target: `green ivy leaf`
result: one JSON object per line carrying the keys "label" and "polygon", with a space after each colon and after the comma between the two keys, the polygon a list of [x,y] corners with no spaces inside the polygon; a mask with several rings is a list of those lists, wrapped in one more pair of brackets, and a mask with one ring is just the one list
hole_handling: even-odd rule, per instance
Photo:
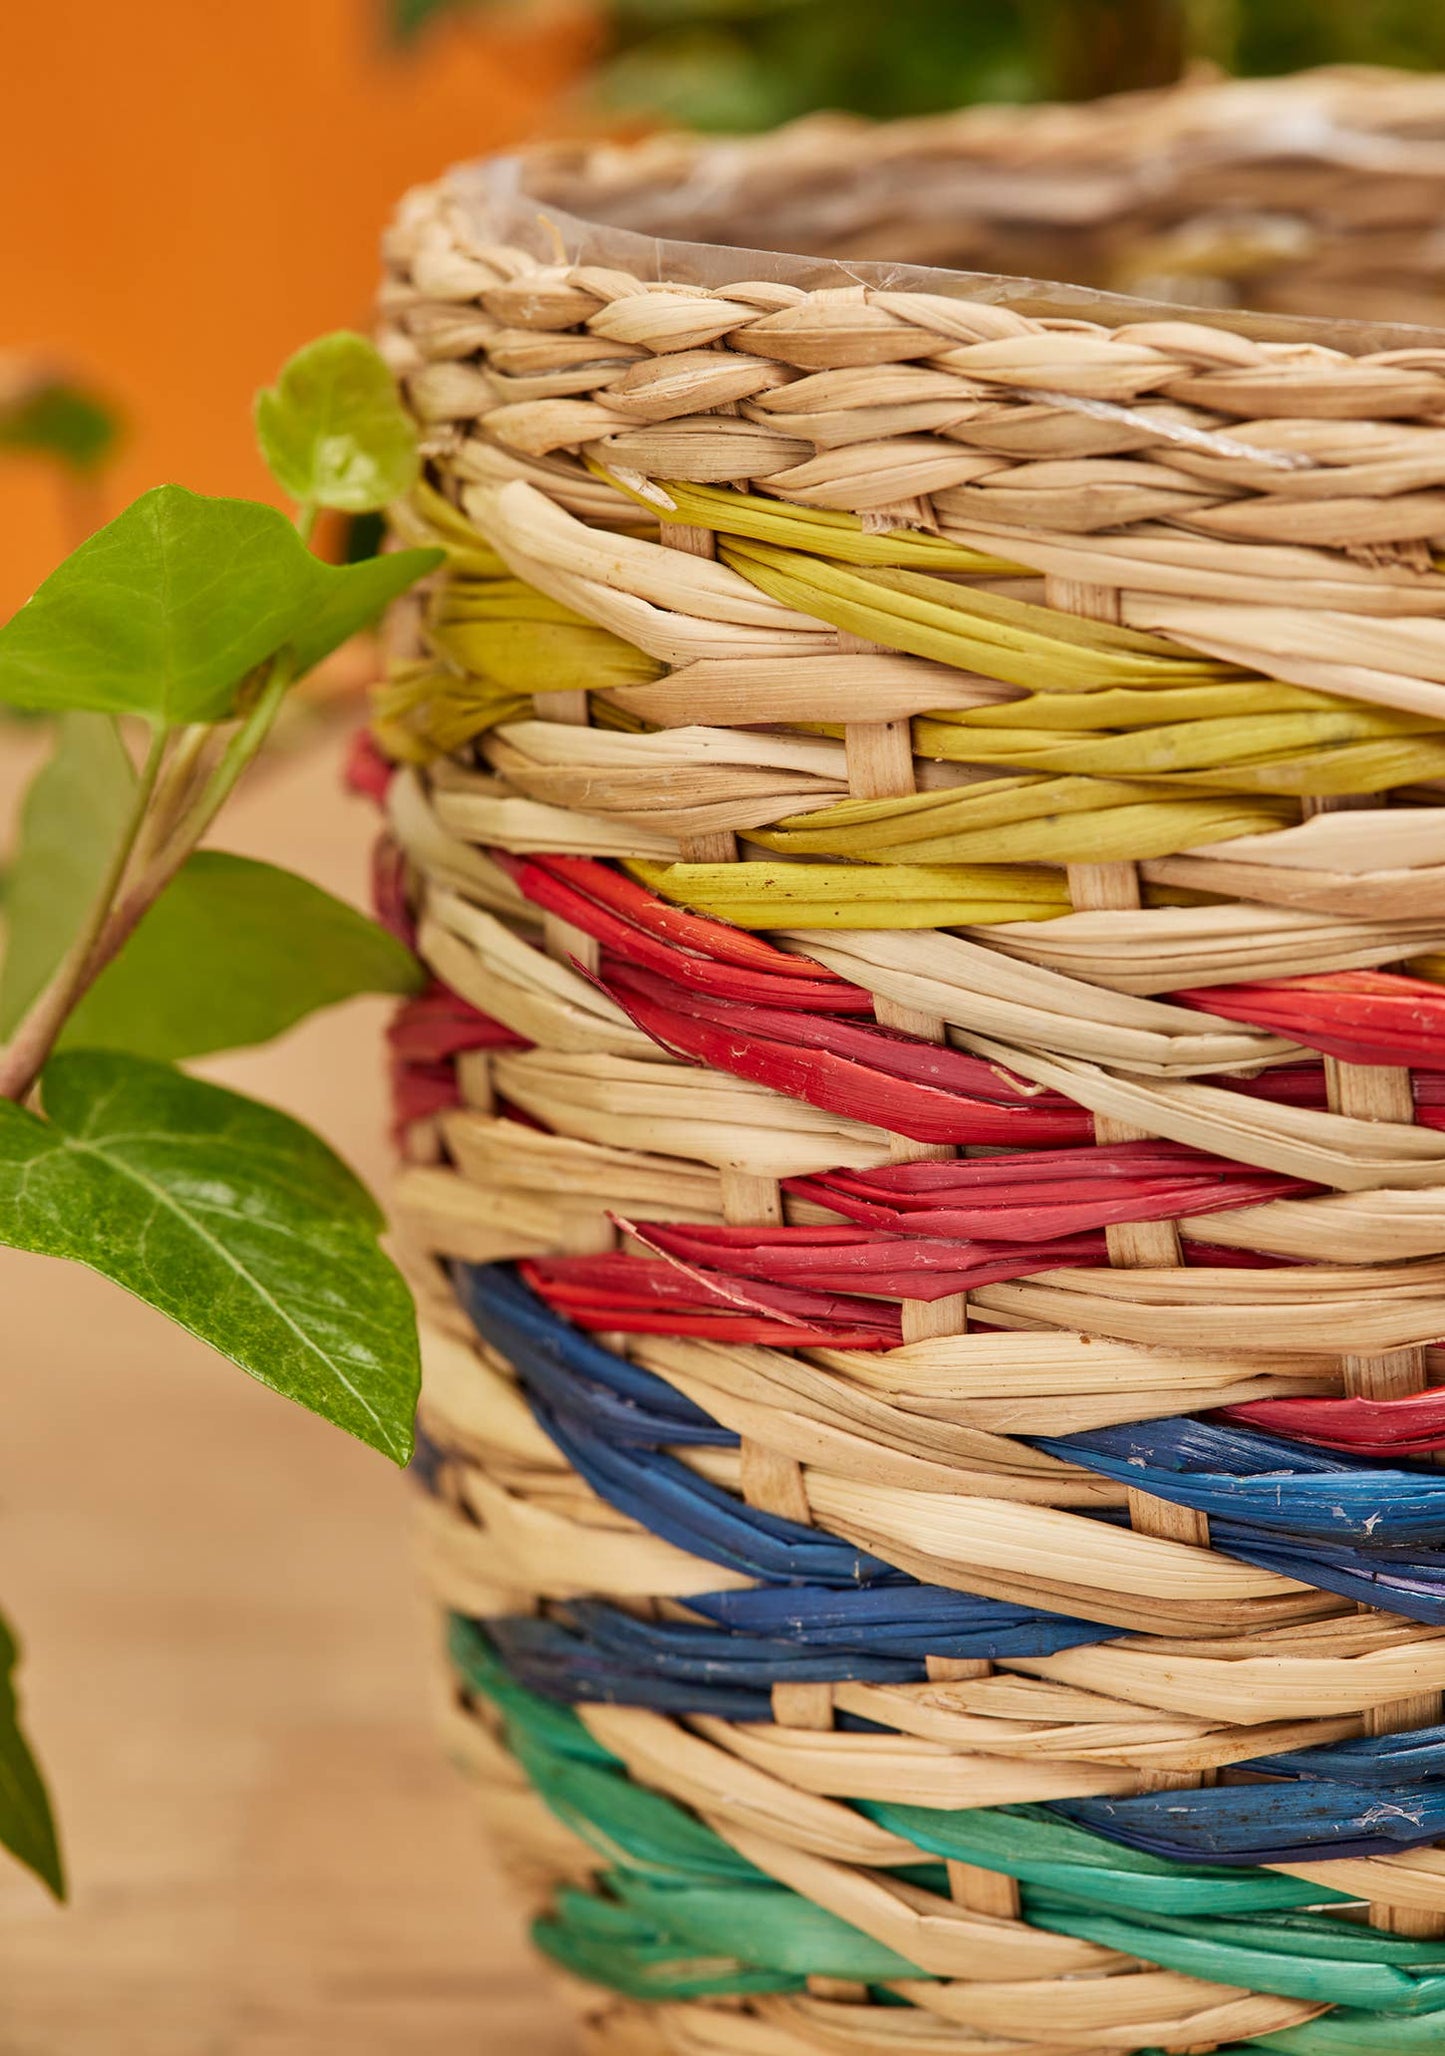
{"label": "green ivy leaf", "polygon": [[[207,851],[194,854],[69,1020],[62,1042],[173,1060],[269,1040],[311,1012],[366,992],[406,993],[417,989],[423,975],[411,955],[380,926],[297,875],[239,856]],[[130,762],[107,717],[71,713],[62,718],[56,750],[34,779],[26,798],[7,905],[8,940],[0,975],[0,1041],[7,1037],[57,968],[92,899],[123,824],[135,781]]]}
{"label": "green ivy leaf", "polygon": [[0,975],[0,1041],[7,1037],[58,966],[97,891],[109,856],[118,842],[132,798],[135,774],[110,719],[96,714],[68,713],[61,718],[55,750],[31,782],[21,814],[17,853],[9,874],[6,902],[7,943]]}
{"label": "green ivy leaf", "polygon": [[375,347],[361,335],[343,331],[315,340],[290,357],[274,386],[257,393],[254,418],[262,452],[275,478],[298,504],[323,506],[353,513],[373,512],[407,491],[415,481],[419,465],[415,427],[400,402],[391,372]]}
{"label": "green ivy leaf", "polygon": [[409,1457],[419,1370],[414,1312],[406,1285],[377,1243],[382,1217],[365,1189],[320,1138],[276,1110],[162,1065],[118,1053],[86,1051],[55,1057],[42,1078],[46,1119],[0,1100],[0,1243],[85,1264],[163,1312],[261,1381],[400,1462]]}
{"label": "green ivy leaf", "polygon": [[372,623],[392,601],[445,561],[445,550],[438,548],[416,548],[392,552],[337,568],[311,560],[327,576],[307,617],[297,626],[291,641],[298,676],[305,673],[342,642]]}
{"label": "green ivy leaf", "polygon": [[21,1725],[14,1676],[19,1657],[18,1643],[4,1618],[0,1616],[0,1845],[39,1877],[60,1901],[66,1897],[64,1871],[55,1825],[44,1780]]}
{"label": "green ivy leaf", "polygon": [[60,1046],[115,1049],[171,1061],[266,1042],[311,1013],[369,991],[402,994],[418,990],[424,976],[412,955],[385,930],[348,905],[293,873],[237,855],[203,850],[192,857],[67,1022]]}
{"label": "green ivy leaf", "polygon": [[176,485],[146,493],[74,552],[0,630],[0,701],[26,707],[137,714],[159,726],[224,719],[233,712],[241,684],[257,665],[289,647],[298,673],[309,667],[441,559],[435,551],[403,551],[365,565],[336,567],[315,558],[280,511],[255,502],[198,495]]}

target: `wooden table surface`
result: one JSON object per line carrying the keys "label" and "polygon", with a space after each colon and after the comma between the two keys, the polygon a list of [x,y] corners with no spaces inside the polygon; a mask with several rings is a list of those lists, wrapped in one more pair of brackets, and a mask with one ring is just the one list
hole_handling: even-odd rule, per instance
{"label": "wooden table surface", "polygon": [[[548,1990],[486,1858],[473,1800],[439,1755],[429,1728],[428,1690],[434,1631],[407,1564],[407,1488],[386,1462],[272,1395],[103,1281],[74,1269],[0,1250],[5,1373],[0,1383],[0,1599],[28,1646],[21,1687],[61,1814],[74,1896],[64,1913],[12,1865],[0,1865],[0,2056],[523,2056],[560,2056],[574,2048],[565,2013]],[[203,1068],[310,1118],[373,1183],[387,1172],[377,1042],[385,1004],[367,1001],[308,1024],[270,1048]],[[336,744],[289,762],[239,797],[220,842],[288,864],[359,900],[371,821],[336,793]],[[8,818],[34,746],[0,737],[0,818]]]}

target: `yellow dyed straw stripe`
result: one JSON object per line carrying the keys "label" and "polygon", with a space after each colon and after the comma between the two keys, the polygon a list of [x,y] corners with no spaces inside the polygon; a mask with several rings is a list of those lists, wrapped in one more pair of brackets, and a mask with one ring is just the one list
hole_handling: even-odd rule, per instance
{"label": "yellow dyed straw stripe", "polygon": [[[1000,776],[924,794],[839,805],[758,828],[755,842],[789,857],[828,855],[875,867],[1138,861],[1291,823],[1289,799],[1373,792],[1445,776],[1445,723],[1252,676],[1159,639],[958,582],[990,561],[921,532],[865,533],[857,517],[798,508],[728,489],[666,485],[674,517],[721,533],[723,561],[775,598],[869,641],[1020,687],[1019,700],[920,716],[912,723],[913,750],[921,758],[1000,771]],[[444,662],[403,668],[381,693],[376,720],[383,745],[411,762],[460,747],[485,730],[526,715],[536,691],[605,691],[654,681],[666,668],[630,643],[511,575],[458,512],[428,487],[419,488],[408,509],[415,532],[446,542],[454,575],[432,606],[428,635]],[[939,887],[938,905],[1040,906],[1030,895],[950,878]],[[900,925],[925,925],[925,894],[899,893]],[[646,729],[598,699],[593,708],[599,727]],[[780,535],[830,553],[825,559],[771,540]],[[858,919],[856,892],[829,919]]]}
{"label": "yellow dyed straw stripe", "polygon": [[463,676],[432,663],[421,662],[398,667],[373,696],[372,730],[381,749],[392,761],[419,764],[463,748],[473,737],[501,723],[530,715],[531,700],[481,678]]}
{"label": "yellow dyed straw stripe", "polygon": [[575,689],[601,690],[649,682],[661,675],[663,666],[630,643],[523,582],[509,576],[490,580],[454,579],[443,591],[428,620],[428,633],[434,644],[469,670],[526,693]]}
{"label": "yellow dyed straw stripe", "polygon": [[1131,861],[1164,856],[1207,842],[1268,831],[1297,821],[1297,807],[1286,798],[1175,797],[1160,785],[1083,777],[1010,777],[957,788],[874,801],[847,801],[750,832],[753,842],[784,855],[832,855],[870,863],[1056,863]]}
{"label": "yellow dyed straw stripe", "polygon": [[1029,689],[1087,692],[1110,686],[1175,685],[1239,677],[1238,667],[1193,655],[1155,638],[908,570],[856,569],[750,541],[727,541],[720,547],[721,560],[773,598],[863,639]]}
{"label": "yellow dyed straw stripe", "polygon": [[749,930],[796,926],[847,929],[914,929],[1047,919],[1071,910],[1067,887],[1062,872],[1016,866],[920,865],[853,866],[844,864],[747,861],[713,864],[669,864],[634,859],[625,866],[644,886],[664,898]]}
{"label": "yellow dyed straw stripe", "polygon": [[[768,930],[788,926],[844,930],[931,929],[1053,919],[1074,910],[1063,872],[1046,867],[999,865],[857,865],[810,861],[772,863],[765,860],[743,860],[727,864],[673,863],[624,859],[624,868],[652,891],[671,902],[746,929]],[[1141,895],[1145,906],[1219,904],[1219,895],[1144,884]],[[1445,958],[1438,958],[1439,975],[1445,978]]]}
{"label": "yellow dyed straw stripe", "polygon": [[594,461],[587,466],[594,474],[626,494],[662,524],[680,523],[735,537],[777,544],[851,564],[884,567],[913,567],[997,577],[1032,577],[1031,570],[932,534],[905,528],[869,533],[856,514],[790,505],[764,496],[726,488],[670,481],[646,482],[646,490]]}
{"label": "yellow dyed straw stripe", "polygon": [[504,576],[508,569],[499,554],[472,526],[465,516],[432,487],[422,480],[407,499],[395,503],[387,510],[389,527],[408,544],[441,547],[447,551],[450,569],[482,577]]}
{"label": "yellow dyed straw stripe", "polygon": [[985,711],[1016,720],[985,727],[964,714],[943,713],[913,722],[914,749],[923,758],[1111,778],[1140,778],[1227,792],[1314,796],[1372,792],[1445,775],[1445,732],[1431,718],[1375,709],[1199,719],[1124,733],[1068,734],[1035,729],[1017,719],[1034,711],[1027,704]]}

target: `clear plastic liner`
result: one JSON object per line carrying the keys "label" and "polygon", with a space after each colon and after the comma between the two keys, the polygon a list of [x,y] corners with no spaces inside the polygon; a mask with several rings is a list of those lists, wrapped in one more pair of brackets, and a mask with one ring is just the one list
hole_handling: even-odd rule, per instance
{"label": "clear plastic liner", "polygon": [[[1145,299],[1071,283],[860,259],[811,256],[647,233],[616,220],[588,220],[560,203],[563,194],[579,203],[587,195],[586,160],[574,152],[571,172],[550,155],[496,157],[460,166],[449,172],[442,186],[476,247],[507,243],[545,261],[619,269],[647,282],[722,289],[748,282],[781,284],[808,291],[851,286],[936,294],[1002,306],[1026,316],[1116,327],[1135,322],[1192,320],[1258,340],[1324,347],[1356,356],[1401,349],[1445,349],[1445,331],[1421,325],[1329,320]],[[690,213],[706,218],[723,212],[747,165],[749,194],[757,184],[755,149],[748,143],[725,142],[688,149],[689,176],[668,186],[665,213],[681,226]],[[912,160],[907,191],[897,194],[899,215],[939,206],[927,197],[929,178],[950,186],[961,214],[970,192],[975,206],[997,207],[997,174],[970,164],[921,165]],[[1026,176],[1012,182],[1017,218],[1026,219],[1039,182]],[[1073,206],[1080,227],[1100,214],[1100,194],[1090,189]],[[643,212],[657,207],[656,187],[628,195]],[[759,218],[755,201],[737,200],[739,218]],[[1050,208],[1056,208],[1062,180],[1049,182]],[[834,185],[848,184],[847,166],[835,166]],[[897,166],[884,163],[879,172],[897,176]],[[870,165],[855,176],[872,180]],[[1128,174],[1134,186],[1148,173]],[[1118,202],[1117,180],[1108,203]]]}

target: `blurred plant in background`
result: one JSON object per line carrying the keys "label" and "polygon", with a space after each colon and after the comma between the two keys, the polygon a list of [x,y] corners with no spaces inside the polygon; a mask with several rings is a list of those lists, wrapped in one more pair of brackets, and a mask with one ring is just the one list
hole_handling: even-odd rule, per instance
{"label": "blurred plant in background", "polygon": [[119,423],[113,410],[95,394],[28,356],[0,356],[0,450],[50,457],[74,473],[90,477],[110,457],[119,438]]}
{"label": "blurred plant in background", "polygon": [[[604,51],[586,90],[597,111],[716,130],[759,130],[820,108],[839,108],[882,119],[931,112],[982,100],[1072,99],[1168,82],[1199,61],[1242,73],[1277,73],[1319,64],[1364,63],[1445,69],[1445,11],[1416,0],[894,0],[884,13],[875,0],[596,0]],[[556,0],[384,0],[393,36],[404,42],[421,35],[439,15],[553,5]]]}
{"label": "blurred plant in background", "polygon": [[1247,73],[1277,73],[1325,63],[1363,63],[1421,69],[1445,68],[1445,13],[1421,0],[1234,0],[1223,10],[1233,17],[1219,59],[1228,69]]}
{"label": "blurred plant in background", "polygon": [[65,502],[65,526],[72,545],[84,539],[100,519],[99,481],[121,438],[120,418],[109,402],[63,369],[23,352],[0,352],[0,455],[47,460],[55,467],[56,485]]}
{"label": "blurred plant in background", "polygon": [[[0,456],[39,459],[50,463],[63,508],[62,527],[70,544],[78,545],[103,519],[101,477],[121,438],[121,424],[114,407],[67,372],[24,352],[0,352]],[[0,705],[0,721],[36,719],[30,711]],[[4,889],[4,873],[0,870],[0,898]]]}

